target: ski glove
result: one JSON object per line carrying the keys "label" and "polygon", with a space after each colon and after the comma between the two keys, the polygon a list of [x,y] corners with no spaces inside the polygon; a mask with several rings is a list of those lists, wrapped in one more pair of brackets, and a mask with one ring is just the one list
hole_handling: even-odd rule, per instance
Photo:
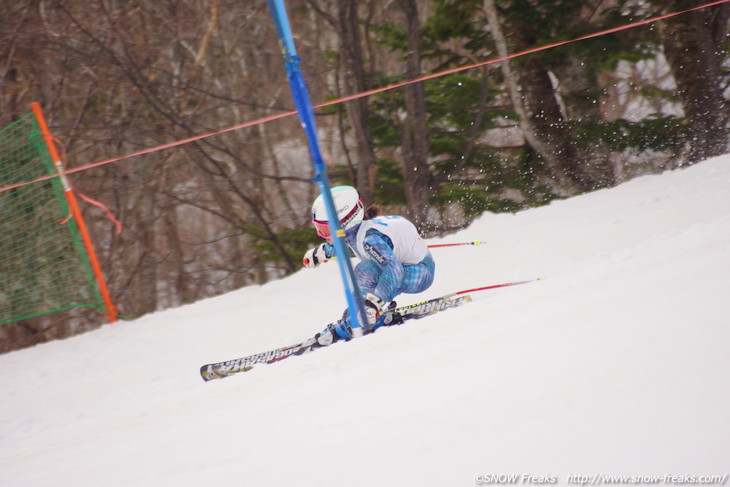
{"label": "ski glove", "polygon": [[326,262],[332,257],[327,255],[325,247],[328,244],[324,243],[312,249],[308,250],[305,254],[303,258],[303,265],[308,268],[314,268],[318,266],[322,263]]}
{"label": "ski glove", "polygon": [[365,297],[364,303],[364,307],[369,326],[374,326],[376,323],[377,317],[379,317],[383,308],[385,304],[382,300],[373,294],[369,292]]}

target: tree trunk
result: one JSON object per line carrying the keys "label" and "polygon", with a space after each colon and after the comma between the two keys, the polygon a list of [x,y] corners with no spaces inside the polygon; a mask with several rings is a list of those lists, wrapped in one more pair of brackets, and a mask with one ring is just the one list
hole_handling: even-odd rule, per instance
{"label": "tree trunk", "polygon": [[[568,55],[566,63],[553,68],[553,74],[559,79],[559,86],[558,91],[562,100],[564,109],[563,117],[568,121],[600,124],[603,119],[600,101],[601,91],[598,85],[598,79],[594,71],[589,68],[587,63],[573,55]],[[610,152],[598,136],[589,136],[582,140],[577,140],[573,134],[576,156],[581,164],[576,168],[581,181],[590,188],[607,187],[613,186],[619,178],[614,172],[610,156]]]}
{"label": "tree trunk", "polygon": [[[421,227],[426,224],[429,206],[429,196],[431,192],[431,176],[428,164],[429,144],[425,105],[425,93],[423,83],[408,84],[404,89],[405,93],[406,114],[401,130],[404,190],[409,211],[409,216],[417,227]],[[420,23],[418,15],[417,2],[413,0],[399,0],[399,5],[406,18],[408,37],[408,50],[406,58],[406,72],[408,80],[421,77],[420,39]]]}
{"label": "tree trunk", "polygon": [[[664,51],[677,85],[677,93],[681,99],[689,127],[689,162],[697,162],[710,157],[723,154],[727,151],[729,139],[728,121],[730,110],[724,97],[722,84],[725,80],[721,63],[727,57],[722,55],[729,29],[730,5],[722,5],[711,8],[695,11],[673,17],[659,24]],[[695,2],[687,0],[676,0],[671,2],[661,2],[665,11],[674,11],[695,6]]]}
{"label": "tree trunk", "polygon": [[[365,65],[360,33],[360,25],[357,0],[342,0],[338,5],[340,36],[342,44],[344,72],[343,81],[347,95],[363,92],[368,89],[365,72]],[[355,184],[363,200],[368,204],[373,202],[376,166],[374,148],[369,121],[370,113],[368,96],[351,101],[346,104],[347,113],[354,133],[357,162],[357,180]]]}
{"label": "tree trunk", "polygon": [[[519,75],[514,74],[509,60],[503,60],[500,65],[512,106],[519,118],[519,126],[527,144],[545,162],[547,175],[560,187],[566,189],[573,185],[573,180],[564,169],[563,161],[559,156],[561,151],[558,144],[560,137],[555,132],[556,126],[543,120],[560,118],[560,109],[553,92],[552,85],[546,72],[536,63],[528,60],[520,66]],[[488,26],[494,39],[499,58],[507,57],[509,53],[501,27],[501,22],[494,0],[484,0],[483,7],[488,20]],[[520,85],[524,87],[524,92],[520,93]]]}
{"label": "tree trunk", "polygon": [[[599,144],[593,144],[587,148],[581,148],[581,142],[575,139],[568,120],[579,121],[601,120],[601,115],[598,100],[599,92],[596,79],[581,60],[572,59],[554,74],[561,80],[563,108],[558,100],[558,94],[547,70],[535,56],[529,56],[520,63],[519,80],[513,75],[508,59],[500,63],[512,104],[520,120],[520,127],[527,143],[545,162],[546,172],[559,188],[568,192],[583,191],[611,185],[615,181],[608,151]],[[505,57],[509,54],[494,0],[484,0],[484,8],[500,57]],[[522,86],[522,95],[518,89],[518,84]]]}

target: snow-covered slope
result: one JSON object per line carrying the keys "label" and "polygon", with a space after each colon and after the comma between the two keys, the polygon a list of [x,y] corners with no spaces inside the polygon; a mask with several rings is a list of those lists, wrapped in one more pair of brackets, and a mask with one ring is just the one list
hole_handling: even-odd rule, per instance
{"label": "snow-covered slope", "polygon": [[301,271],[288,278],[75,337],[0,356],[0,485],[5,487],[270,486],[472,486],[498,475],[544,475],[564,485],[579,475],[724,475],[730,472],[730,154],[683,170],[637,179],[622,185],[513,215],[485,214],[468,229],[441,242],[481,239],[483,246],[434,249],[438,277],[428,293],[400,298],[401,305],[458,290],[546,275],[544,282],[483,293],[484,299],[445,313],[226,379],[205,384],[197,373],[200,365],[285,345],[311,335],[338,316],[345,306],[336,265]]}

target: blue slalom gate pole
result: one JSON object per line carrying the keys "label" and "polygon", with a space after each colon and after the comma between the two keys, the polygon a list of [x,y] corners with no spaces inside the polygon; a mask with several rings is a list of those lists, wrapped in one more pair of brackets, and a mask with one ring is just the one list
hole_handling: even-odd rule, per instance
{"label": "blue slalom gate pole", "polygon": [[284,0],[267,0],[273,19],[285,62],[285,67],[295,105],[303,128],[307,138],[315,174],[314,181],[318,182],[320,190],[324,200],[338,264],[341,272],[350,318],[350,325],[354,328],[367,327],[367,323],[362,296],[353,271],[345,239],[345,233],[340,223],[331,193],[331,187],[324,162],[322,158],[316,134],[316,128],[314,115],[308,91],[300,67],[300,59],[297,55],[285,7]]}

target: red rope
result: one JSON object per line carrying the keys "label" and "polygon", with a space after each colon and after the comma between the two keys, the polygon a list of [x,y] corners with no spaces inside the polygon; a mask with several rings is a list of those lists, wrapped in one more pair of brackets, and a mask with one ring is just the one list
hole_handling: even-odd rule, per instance
{"label": "red rope", "polygon": [[115,224],[116,228],[116,233],[121,235],[122,231],[122,225],[120,221],[116,218],[108,207],[102,203],[87,196],[80,192],[76,190],[76,193],[85,201],[102,209],[106,214],[109,219]]}
{"label": "red rope", "polygon": [[[609,29],[604,30],[569,40],[561,41],[530,49],[499,58],[489,60],[474,64],[459,67],[423,76],[418,78],[397,83],[333,100],[313,106],[314,110],[369,96],[402,87],[409,84],[421,82],[451,74],[539,52],[572,43],[626,30],[659,21],[690,12],[719,5],[730,2],[730,0],[718,0],[710,3],[680,11],[667,14]],[[213,136],[264,123],[287,117],[296,114],[296,109],[219,130],[146,149],[126,155],[108,159],[66,170],[66,174],[70,174],[83,171],[125,159],[175,147]],[[0,192],[6,191],[26,185],[44,181],[59,176],[54,174],[30,181],[0,188]]]}
{"label": "red rope", "polygon": [[[122,223],[116,218],[108,207],[102,203],[87,196],[75,189],[66,178],[66,183],[68,184],[70,189],[74,191],[80,197],[85,201],[102,209],[110,220],[115,224],[117,234],[122,234]],[[60,175],[64,175],[68,173],[63,168],[66,161],[66,155],[67,153],[65,144],[60,140],[50,134],[47,134],[53,142],[58,144],[61,148],[60,161],[59,159],[60,165],[57,169]],[[72,213],[69,211],[69,215],[59,223],[62,224],[66,224],[72,217]]]}

